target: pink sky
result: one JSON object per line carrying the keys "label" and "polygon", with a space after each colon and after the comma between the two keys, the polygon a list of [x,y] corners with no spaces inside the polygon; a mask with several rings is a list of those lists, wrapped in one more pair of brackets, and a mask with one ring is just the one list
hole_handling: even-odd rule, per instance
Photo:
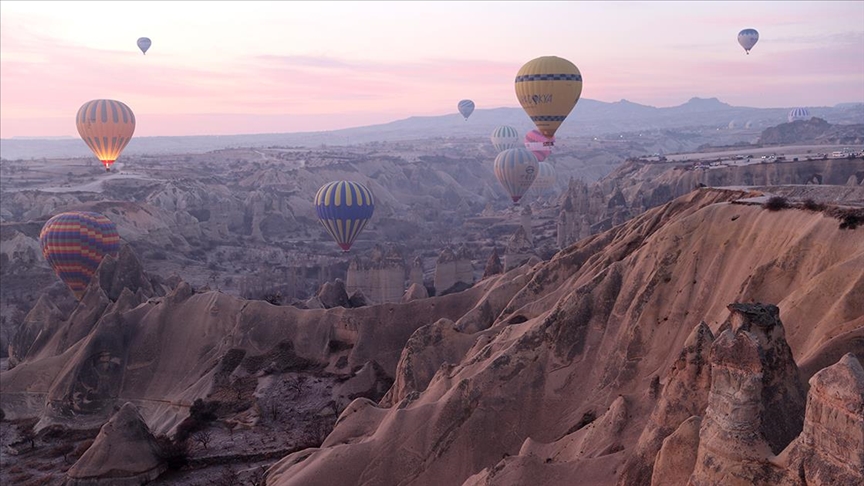
{"label": "pink sky", "polygon": [[[675,106],[693,97],[716,97],[732,105],[759,107],[829,106],[843,102],[864,102],[864,2],[412,2],[20,2],[3,0],[0,11],[0,136],[77,136],[73,115],[84,102],[98,98],[118,99],[131,107],[137,116],[136,136],[201,135],[317,131],[388,122],[410,116],[456,114],[456,103],[465,97],[474,100],[478,109],[517,106],[512,80],[522,63],[541,55],[557,55],[575,62],[584,77],[583,97],[607,102],[623,99],[654,106]],[[737,31],[756,27],[761,38],[748,57],[736,42]],[[154,43],[145,57],[134,43],[139,36],[149,36]]]}

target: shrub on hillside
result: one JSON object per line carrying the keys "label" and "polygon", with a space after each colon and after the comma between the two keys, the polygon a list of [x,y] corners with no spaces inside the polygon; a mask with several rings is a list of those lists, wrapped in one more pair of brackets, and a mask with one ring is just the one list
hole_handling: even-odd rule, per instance
{"label": "shrub on hillside", "polygon": [[764,208],[773,211],[777,211],[788,208],[789,204],[786,198],[781,196],[773,196],[764,204]]}
{"label": "shrub on hillside", "polygon": [[175,441],[185,441],[194,433],[204,429],[211,423],[217,419],[216,412],[219,406],[219,402],[213,401],[206,401],[199,398],[195,400],[190,408],[190,415],[177,426],[175,437]]}
{"label": "shrub on hillside", "polygon": [[806,199],[803,204],[804,209],[815,211],[823,211],[826,207],[824,204],[818,203],[812,199]]}
{"label": "shrub on hillside", "polygon": [[159,455],[166,463],[169,469],[174,470],[178,470],[187,465],[190,451],[190,446],[187,440],[172,440],[166,436],[162,435],[155,438],[159,451]]}

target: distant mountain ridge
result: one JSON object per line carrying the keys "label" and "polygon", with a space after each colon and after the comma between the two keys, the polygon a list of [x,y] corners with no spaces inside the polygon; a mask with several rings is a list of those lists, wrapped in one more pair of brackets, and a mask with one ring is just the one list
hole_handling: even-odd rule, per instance
{"label": "distant mountain ridge", "polygon": [[[134,137],[124,152],[129,155],[195,153],[238,147],[345,145],[378,141],[387,142],[446,137],[473,138],[486,138],[496,126],[510,125],[523,132],[531,131],[533,124],[521,108],[512,107],[484,108],[478,107],[467,121],[454,109],[453,114],[432,116],[414,116],[382,124],[327,131],[309,132],[205,136],[155,137]],[[786,122],[790,108],[757,108],[732,106],[715,98],[693,98],[678,106],[660,108],[632,102],[625,99],[615,102],[582,99],[558,131],[558,138],[589,137],[656,129],[686,129],[700,127],[728,128],[732,121],[739,127],[749,123],[754,132]],[[92,155],[84,143],[76,139],[47,139],[14,138],[0,140],[0,157],[7,159],[20,159],[66,157],[86,157]],[[843,103],[832,107],[808,107],[812,116],[821,118],[833,124],[864,123],[864,103]]]}

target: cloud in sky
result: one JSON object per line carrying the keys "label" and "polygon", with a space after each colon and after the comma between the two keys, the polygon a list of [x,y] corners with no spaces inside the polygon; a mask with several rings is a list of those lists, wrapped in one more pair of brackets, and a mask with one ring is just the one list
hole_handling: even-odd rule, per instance
{"label": "cloud in sky", "polygon": [[[76,135],[71,122],[58,132],[62,119],[92,98],[115,98],[126,102],[137,114],[159,116],[234,115],[276,117],[302,131],[304,118],[325,125],[328,118],[335,127],[347,119],[363,120],[454,113],[458,99],[473,98],[479,109],[517,105],[511,80],[521,65],[536,55],[559,55],[575,61],[585,80],[583,97],[605,101],[627,100],[655,106],[675,106],[694,96],[715,96],[733,105],[763,107],[801,105],[812,106],[864,100],[864,27],[854,22],[855,15],[864,16],[864,2],[750,2],[745,10],[715,3],[551,2],[409,2],[392,7],[385,3],[337,4],[197,2],[92,2],[76,9],[64,3],[37,8],[26,2],[3,2],[0,24],[0,136],[31,135]],[[748,57],[734,39],[739,28],[757,26],[764,35]],[[134,46],[134,39],[146,32],[155,42],[146,57]],[[167,122],[141,129],[144,135],[172,135]],[[126,9],[133,13],[121,24],[109,22]],[[185,130],[206,127],[206,119],[198,119],[197,126],[170,125]],[[545,19],[541,25],[524,21],[538,15]],[[212,126],[226,128],[228,117]],[[42,134],[39,127],[36,119],[46,120]],[[169,6],[174,15],[158,14]]]}

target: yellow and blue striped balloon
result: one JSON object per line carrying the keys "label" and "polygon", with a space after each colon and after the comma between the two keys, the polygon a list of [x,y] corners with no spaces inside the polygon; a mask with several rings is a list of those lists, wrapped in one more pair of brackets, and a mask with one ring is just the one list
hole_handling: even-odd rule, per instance
{"label": "yellow and blue striped balloon", "polygon": [[515,90],[518,101],[534,123],[538,131],[548,138],[553,138],[557,130],[573,109],[581,96],[583,84],[581,71],[569,60],[554,56],[544,56],[532,60],[523,65],[517,73],[515,80]]}
{"label": "yellow and blue striped balloon", "polygon": [[43,255],[59,277],[70,289],[79,301],[105,255],[116,255],[120,245],[120,241],[116,225],[104,215],[98,213],[73,211],[59,214],[49,219],[42,228],[39,240]]}
{"label": "yellow and blue striped balloon", "polygon": [[374,198],[372,192],[362,184],[350,181],[333,181],[322,186],[318,191],[315,197],[315,207],[320,222],[331,235],[343,251],[348,251],[355,240],[371,218],[374,210]]}
{"label": "yellow and blue striped balloon", "polygon": [[498,180],[511,196],[515,205],[531,186],[538,175],[539,164],[534,154],[523,146],[505,150],[498,154],[494,163],[494,172]]}

